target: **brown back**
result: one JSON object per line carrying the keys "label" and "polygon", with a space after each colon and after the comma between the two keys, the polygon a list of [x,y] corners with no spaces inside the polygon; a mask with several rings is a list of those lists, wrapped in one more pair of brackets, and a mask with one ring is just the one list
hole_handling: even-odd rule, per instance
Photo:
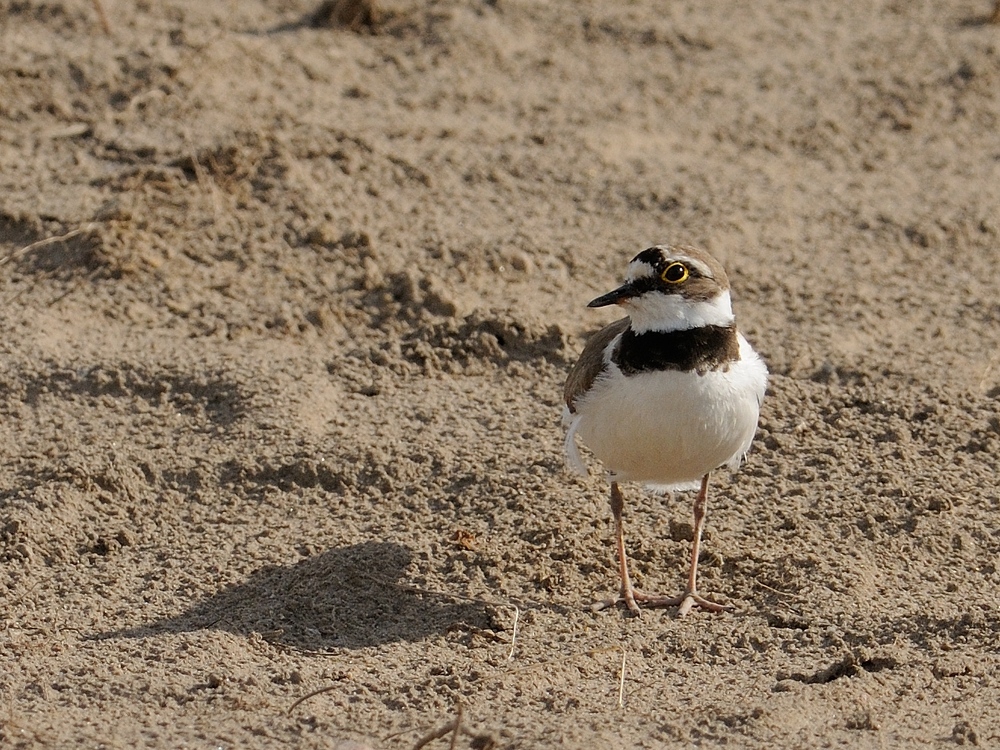
{"label": "brown back", "polygon": [[627,317],[610,324],[591,336],[580,356],[567,378],[564,389],[564,398],[570,412],[575,412],[575,401],[583,394],[588,391],[597,377],[604,365],[603,352],[610,342],[628,328],[630,321]]}

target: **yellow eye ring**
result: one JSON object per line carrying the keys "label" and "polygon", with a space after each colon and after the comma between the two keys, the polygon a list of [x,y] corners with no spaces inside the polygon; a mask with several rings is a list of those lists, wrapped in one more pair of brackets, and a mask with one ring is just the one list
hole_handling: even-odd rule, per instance
{"label": "yellow eye ring", "polygon": [[687,267],[681,262],[673,262],[666,267],[660,275],[661,280],[670,284],[678,284],[683,282],[689,278],[689,272]]}

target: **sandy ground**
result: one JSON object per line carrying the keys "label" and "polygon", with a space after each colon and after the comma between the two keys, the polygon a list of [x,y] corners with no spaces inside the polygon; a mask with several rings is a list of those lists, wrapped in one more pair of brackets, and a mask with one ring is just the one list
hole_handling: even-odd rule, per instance
{"label": "sandy ground", "polygon": [[[986,23],[991,2],[601,2],[505,0],[387,1],[376,26],[311,25],[317,5],[301,0],[104,2],[110,36],[87,0],[2,0],[0,38],[0,747],[8,748],[410,748],[463,712],[456,748],[1000,746],[1000,27]],[[614,316],[584,305],[619,282],[630,256],[656,241],[700,244],[726,262],[740,324],[774,373],[748,465],[715,481],[702,566],[704,592],[735,605],[726,615],[586,611],[583,605],[616,589],[607,486],[597,465],[586,480],[565,471],[559,422],[562,381],[588,333]],[[628,486],[626,516],[636,578],[651,589],[680,590],[689,549],[690,495],[660,498]]]}

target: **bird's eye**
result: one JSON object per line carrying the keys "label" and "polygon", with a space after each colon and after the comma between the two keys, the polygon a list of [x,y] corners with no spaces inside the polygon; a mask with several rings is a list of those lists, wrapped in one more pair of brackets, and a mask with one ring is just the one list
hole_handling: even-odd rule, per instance
{"label": "bird's eye", "polygon": [[670,284],[679,284],[686,280],[689,276],[689,272],[687,268],[683,263],[677,262],[673,262],[664,269],[660,276],[663,281]]}

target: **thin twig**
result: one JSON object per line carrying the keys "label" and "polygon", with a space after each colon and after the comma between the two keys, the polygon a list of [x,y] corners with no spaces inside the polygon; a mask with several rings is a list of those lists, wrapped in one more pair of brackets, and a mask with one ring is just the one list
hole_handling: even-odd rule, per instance
{"label": "thin twig", "polygon": [[105,34],[109,36],[111,35],[111,29],[109,21],[102,4],[101,0],[92,0],[93,5],[98,17],[98,19]]}
{"label": "thin twig", "polygon": [[453,720],[421,737],[414,746],[412,750],[419,750],[434,740],[439,739],[450,733],[454,733],[450,747],[453,750],[461,727],[462,711],[461,704],[457,704],[457,715]]}
{"label": "thin twig", "polygon": [[618,707],[620,708],[624,708],[624,699],[626,656],[626,650],[623,645],[622,648],[619,686]]}
{"label": "thin twig", "polygon": [[419,750],[431,742],[442,737],[455,730],[457,726],[457,720],[452,720],[443,726],[433,730],[419,739],[412,750]]}
{"label": "thin twig", "polygon": [[512,661],[514,657],[520,609],[515,605],[511,605],[514,610],[514,620],[513,622],[510,649],[507,659],[508,661]]}
{"label": "thin twig", "polygon": [[797,599],[801,599],[802,597],[796,593],[781,591],[766,584],[757,578],[751,579],[759,586],[779,596]]}
{"label": "thin twig", "polygon": [[455,727],[453,732],[451,741],[449,746],[449,750],[455,750],[463,715],[463,710],[462,705],[460,702],[457,706],[457,715],[455,719]]}
{"label": "thin twig", "polygon": [[332,691],[338,688],[340,685],[334,684],[313,691],[301,697],[291,704],[287,710],[287,714],[291,714],[294,709],[307,700],[318,695]]}

